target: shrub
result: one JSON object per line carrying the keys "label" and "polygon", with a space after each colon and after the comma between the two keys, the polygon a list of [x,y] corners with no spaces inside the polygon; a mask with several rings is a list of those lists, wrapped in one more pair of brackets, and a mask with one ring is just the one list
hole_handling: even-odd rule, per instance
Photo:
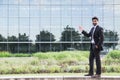
{"label": "shrub", "polygon": [[38,57],[40,59],[48,59],[52,57],[47,53],[36,53],[32,55],[35,57]]}
{"label": "shrub", "polygon": [[31,57],[31,54],[27,54],[19,53],[15,53],[17,54],[12,54],[12,57]]}
{"label": "shrub", "polygon": [[61,70],[60,66],[56,65],[51,65],[53,66],[48,66],[47,69],[49,72],[50,73],[60,73],[61,71]]}
{"label": "shrub", "polygon": [[1,52],[0,53],[0,57],[11,57],[11,54],[8,52],[3,51]]}
{"label": "shrub", "polygon": [[107,56],[107,58],[111,57],[113,59],[120,59],[120,50],[114,50],[110,52]]}
{"label": "shrub", "polygon": [[[8,52],[0,52],[1,57],[12,57],[10,58],[1,58],[0,61],[0,74],[20,74],[37,73],[66,73],[64,72],[71,73],[84,73],[88,72],[89,68],[88,63],[88,55],[89,57],[88,51],[64,51],[62,52],[53,52],[41,53],[37,53],[30,55],[32,54],[24,54],[22,53],[12,54]],[[106,57],[102,59],[102,72],[115,72],[120,73],[120,64],[119,51],[115,50],[116,51],[111,51],[110,53],[106,55]],[[33,57],[28,57],[31,56]]]}

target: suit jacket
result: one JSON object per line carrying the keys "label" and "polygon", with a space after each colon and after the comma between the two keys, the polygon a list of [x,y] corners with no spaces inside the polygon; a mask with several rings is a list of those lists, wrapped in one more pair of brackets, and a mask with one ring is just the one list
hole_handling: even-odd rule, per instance
{"label": "suit jacket", "polygon": [[[98,47],[98,50],[103,50],[103,43],[104,37],[103,32],[103,28],[98,25],[97,27],[96,25],[96,28],[94,32],[93,39],[94,37],[95,45],[99,46]],[[87,32],[83,30],[82,33],[83,34],[85,35],[83,36],[92,37],[92,33],[93,33],[94,28],[95,27],[91,28],[90,32],[88,34]]]}

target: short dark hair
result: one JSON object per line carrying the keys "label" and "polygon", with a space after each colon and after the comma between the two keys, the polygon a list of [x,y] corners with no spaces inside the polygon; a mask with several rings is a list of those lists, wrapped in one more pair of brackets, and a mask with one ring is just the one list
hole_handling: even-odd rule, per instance
{"label": "short dark hair", "polygon": [[98,17],[93,17],[92,20],[97,19],[95,20],[99,21]]}

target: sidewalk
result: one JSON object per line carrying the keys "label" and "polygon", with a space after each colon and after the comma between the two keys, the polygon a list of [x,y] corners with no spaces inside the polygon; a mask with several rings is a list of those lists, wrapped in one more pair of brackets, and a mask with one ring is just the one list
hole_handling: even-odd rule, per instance
{"label": "sidewalk", "polygon": [[75,76],[17,76],[19,77],[15,76],[7,76],[3,77],[0,77],[0,80],[120,80],[120,76],[103,76],[100,78],[99,79],[95,78],[88,77],[80,76],[81,77]]}

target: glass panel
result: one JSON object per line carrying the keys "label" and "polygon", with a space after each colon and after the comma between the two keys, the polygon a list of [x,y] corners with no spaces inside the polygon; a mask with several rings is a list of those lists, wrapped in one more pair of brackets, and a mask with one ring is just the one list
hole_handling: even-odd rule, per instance
{"label": "glass panel", "polygon": [[19,0],[19,4],[22,5],[29,5],[30,1],[33,1],[31,0]]}
{"label": "glass panel", "polygon": [[29,6],[20,6],[20,12],[19,10],[20,14],[19,12],[20,16],[21,17],[29,17],[29,12],[30,14],[29,10]]}
{"label": "glass panel", "polygon": [[40,18],[41,17],[50,17],[50,7],[48,6],[41,6],[40,10],[41,14]]}
{"label": "glass panel", "polygon": [[7,17],[8,15],[8,6],[4,5],[0,5],[0,9],[1,13],[0,11],[0,17]]}
{"label": "glass panel", "polygon": [[60,12],[61,14],[60,10],[61,12],[60,6],[52,6],[50,10],[51,10],[51,17],[60,17]]}
{"label": "glass panel", "polygon": [[[30,43],[25,43],[24,46],[27,45],[26,51],[23,52],[31,52],[34,50],[32,49],[39,51],[44,51],[46,47],[43,45],[46,43],[34,43],[37,39],[39,38],[44,40],[50,42],[46,44],[48,49],[47,50],[47,51],[51,50],[55,51],[56,47],[56,46],[62,50],[67,50],[67,49],[72,47],[78,49],[77,47],[84,50],[84,44],[78,43],[78,42],[75,44],[72,43],[73,33],[69,32],[69,36],[70,38],[68,41],[71,43],[63,44],[61,43],[55,44],[49,41],[51,41],[53,37],[52,35],[54,35],[54,37],[58,43],[61,39],[62,33],[65,29],[66,27],[71,28],[67,30],[69,31],[72,28],[76,30],[77,31],[79,31],[79,26],[83,26],[83,27],[88,33],[90,30],[92,26],[93,28],[92,21],[93,20],[91,20],[93,16],[97,16],[99,19],[99,25],[103,27],[105,30],[116,31],[120,34],[119,29],[120,23],[119,25],[120,17],[120,0],[73,0],[0,0],[0,34],[7,39],[8,35],[10,39],[11,39],[15,37],[21,41],[23,41],[22,40],[27,42],[31,40],[33,43],[34,44]],[[20,46],[24,44],[22,43],[20,44],[15,44],[17,49],[15,49],[15,52],[22,52],[23,46]],[[5,49],[11,52],[10,46],[11,44],[6,43],[6,45]],[[45,31],[48,38],[46,39],[41,38],[41,35]],[[36,35],[39,36],[36,40]],[[68,37],[65,36],[66,41]],[[65,45],[69,45],[67,47],[63,46]],[[38,40],[38,42],[41,42],[41,40]],[[37,45],[37,50],[36,47],[33,47]],[[41,34],[40,35],[40,30],[41,32]],[[5,40],[6,39],[2,40],[5,41]],[[108,39],[107,39],[108,41],[110,40]],[[23,39],[25,38],[26,40]],[[21,37],[22,35],[22,39]]]}
{"label": "glass panel", "polygon": [[14,4],[18,5],[20,2],[20,0],[9,0],[9,4],[15,5]]}
{"label": "glass panel", "polygon": [[40,7],[38,6],[30,6],[30,17],[39,17],[40,15]]}
{"label": "glass panel", "polygon": [[0,0],[0,4],[5,5],[3,4],[8,4],[8,0]]}
{"label": "glass panel", "polygon": [[74,6],[80,5],[81,7],[82,3],[83,0],[74,0],[76,1],[72,0],[72,5],[76,5]]}
{"label": "glass panel", "polygon": [[7,38],[8,30],[8,19],[6,18],[0,18],[0,34],[6,38]]}
{"label": "glass panel", "polygon": [[40,32],[40,23],[39,18],[30,18],[30,32],[31,30],[30,35],[30,39],[35,40],[36,35]]}
{"label": "glass panel", "polygon": [[9,18],[9,35],[11,36],[15,35],[14,36],[18,37],[18,18]]}
{"label": "glass panel", "polygon": [[29,18],[20,18],[20,23],[19,21],[20,26],[19,24],[20,33],[24,34],[25,32],[28,36],[30,32],[30,30],[29,26],[30,26],[29,22]]}
{"label": "glass panel", "polygon": [[9,8],[9,17],[18,17],[19,13],[18,14],[19,10],[19,7],[15,5],[10,5]]}
{"label": "glass panel", "polygon": [[113,2],[114,0],[109,1],[111,0],[103,0],[104,2],[104,4],[111,4],[111,5],[115,3]]}
{"label": "glass panel", "polygon": [[120,0],[114,0],[114,3],[120,5]]}

